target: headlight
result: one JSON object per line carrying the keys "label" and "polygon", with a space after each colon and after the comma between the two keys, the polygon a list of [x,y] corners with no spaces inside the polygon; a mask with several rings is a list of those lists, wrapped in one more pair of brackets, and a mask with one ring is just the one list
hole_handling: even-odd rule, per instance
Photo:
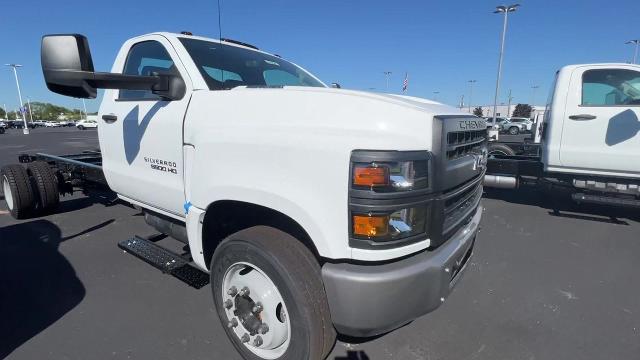
{"label": "headlight", "polygon": [[352,220],[354,237],[373,240],[377,242],[384,241],[393,241],[421,234],[426,232],[426,228],[427,210],[426,206],[419,206],[399,209],[390,213],[382,214],[354,214]]}
{"label": "headlight", "polygon": [[432,192],[429,170],[431,159],[431,153],[427,151],[380,151],[358,150],[351,153],[349,220],[350,226],[350,246],[364,248],[374,247],[381,248],[398,246],[424,240],[429,232],[429,215],[431,208],[429,197]]}
{"label": "headlight", "polygon": [[372,190],[376,192],[398,192],[424,189],[429,186],[428,173],[428,159],[424,157],[422,159],[410,160],[402,160],[384,159],[369,161],[354,161],[352,168],[352,188],[360,190]]}

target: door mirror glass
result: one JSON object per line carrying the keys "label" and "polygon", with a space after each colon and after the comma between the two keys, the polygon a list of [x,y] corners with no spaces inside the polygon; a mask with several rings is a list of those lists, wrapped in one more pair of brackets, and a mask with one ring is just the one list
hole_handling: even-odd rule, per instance
{"label": "door mirror glass", "polygon": [[92,78],[94,70],[92,59],[87,39],[85,36],[77,34],[70,34],[68,35],[47,35],[42,38],[41,47],[41,63],[46,84],[49,90],[64,95],[81,98],[95,98],[97,93],[96,88],[86,82]]}

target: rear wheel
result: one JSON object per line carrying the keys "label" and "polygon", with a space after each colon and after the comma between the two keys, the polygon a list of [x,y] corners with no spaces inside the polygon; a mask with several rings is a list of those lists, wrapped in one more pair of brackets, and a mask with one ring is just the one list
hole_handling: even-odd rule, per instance
{"label": "rear wheel", "polygon": [[325,358],[333,347],[336,335],[330,317],[329,309],[321,278],[320,267],[311,252],[294,237],[276,229],[264,226],[257,226],[232,234],[217,247],[211,262],[211,281],[214,300],[219,317],[231,342],[245,359],[288,359],[292,360],[305,359],[321,360]]}
{"label": "rear wheel", "polygon": [[34,193],[35,197],[36,211],[40,213],[46,213],[56,208],[59,204],[59,194],[57,177],[55,173],[47,163],[42,161],[37,161],[27,165],[27,172],[30,177],[36,191]]}
{"label": "rear wheel", "polygon": [[78,127],[79,130],[84,130],[85,128],[85,127],[81,125],[79,126]]}
{"label": "rear wheel", "polygon": [[506,145],[498,143],[489,143],[488,148],[488,154],[490,157],[494,155],[512,156],[516,155],[513,149]]}
{"label": "rear wheel", "polygon": [[2,183],[2,188],[7,207],[13,217],[17,219],[24,219],[31,215],[33,211],[35,202],[33,192],[27,172],[21,165],[7,165],[0,170],[0,180]]}
{"label": "rear wheel", "polygon": [[508,129],[509,134],[512,135],[518,135],[519,133],[519,128],[514,126]]}
{"label": "rear wheel", "polygon": [[0,134],[4,134],[5,132],[5,131],[4,127],[0,127]]}

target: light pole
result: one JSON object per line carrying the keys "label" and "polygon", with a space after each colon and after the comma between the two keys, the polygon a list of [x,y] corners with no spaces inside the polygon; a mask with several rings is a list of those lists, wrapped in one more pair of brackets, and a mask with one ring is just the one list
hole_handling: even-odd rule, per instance
{"label": "light pole", "polygon": [[640,43],[640,39],[636,39],[628,41],[624,44],[633,44],[635,45],[635,49],[633,59],[633,64],[637,64],[638,50]]}
{"label": "light pole", "polygon": [[461,95],[461,97],[459,107],[461,110],[464,106],[464,95]]}
{"label": "light pole", "polygon": [[468,80],[468,82],[470,86],[470,93],[468,102],[469,112],[470,114],[471,112],[472,103],[473,85],[478,81],[476,80]]}
{"label": "light pole", "polygon": [[85,100],[83,97],[82,101],[84,110],[84,114],[85,116],[84,120],[87,120],[87,112]]}
{"label": "light pole", "polygon": [[500,82],[501,76],[503,58],[505,41],[507,27],[508,17],[508,13],[516,11],[520,4],[513,4],[506,6],[502,5],[496,7],[495,13],[504,13],[503,28],[501,38],[500,52],[499,56],[498,71],[497,76],[493,110],[492,127],[495,128],[496,122],[496,115]]}
{"label": "light pole", "polygon": [[440,91],[435,91],[433,92],[434,96],[434,101],[437,100],[438,94],[440,94]]}
{"label": "light pole", "polygon": [[535,100],[536,92],[539,87],[539,85],[534,85],[530,88],[532,88],[532,93],[531,104],[529,105],[535,105]]}
{"label": "light pole", "polygon": [[33,122],[33,116],[31,107],[30,102],[30,98],[27,98],[27,100],[29,112],[30,121]]}
{"label": "light pole", "polygon": [[8,120],[8,111],[9,111],[6,106],[6,103],[3,104],[3,109],[5,112],[5,120]]}
{"label": "light pole", "polygon": [[507,117],[510,117],[511,111],[510,109],[513,97],[512,96],[512,91],[513,90],[509,89],[508,100],[508,104]]}
{"label": "light pole", "polygon": [[384,73],[386,80],[386,91],[388,94],[389,88],[389,81],[390,75],[393,73],[390,71],[386,71],[382,72]]}
{"label": "light pole", "polygon": [[24,125],[23,134],[29,134],[29,131],[27,123],[26,117],[23,111],[23,104],[19,82],[17,73],[17,69],[18,67],[22,67],[22,65],[18,64],[4,64],[13,68],[13,70],[16,82],[19,99],[19,103],[20,113],[21,113]]}

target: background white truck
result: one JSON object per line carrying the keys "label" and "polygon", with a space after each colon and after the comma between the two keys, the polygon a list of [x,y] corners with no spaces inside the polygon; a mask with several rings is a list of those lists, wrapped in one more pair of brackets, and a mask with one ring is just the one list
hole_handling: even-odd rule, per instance
{"label": "background white truck", "polygon": [[640,208],[640,66],[628,64],[585,64],[565,66],[557,72],[550,94],[544,119],[540,128],[541,144],[508,144],[497,142],[490,143],[489,150],[492,155],[489,160],[485,186],[491,187],[514,188],[523,182],[532,182],[570,189],[574,200],[580,202],[623,206]]}
{"label": "background white truck", "polygon": [[417,98],[332,89],[300,67],[247,44],[229,40],[214,40],[184,34],[156,33],[129,39],[122,47],[110,73],[95,73],[86,37],[79,35],[46,35],[42,41],[42,67],[47,85],[53,92],[76,97],[95,97],[97,88],[107,88],[98,114],[100,150],[65,156],[42,154],[19,156],[22,164],[3,167],[1,178],[8,206],[14,217],[22,218],[55,209],[59,194],[87,184],[107,184],[123,200],[142,208],[147,222],[161,232],[187,244],[190,254],[183,257],[138,236],[120,242],[119,247],[198,288],[210,282],[217,314],[234,346],[247,359],[323,359],[333,347],[336,331],[351,336],[374,336],[396,328],[440,306],[460,278],[472,252],[482,212],[480,203],[486,158],[486,122],[448,106]]}

